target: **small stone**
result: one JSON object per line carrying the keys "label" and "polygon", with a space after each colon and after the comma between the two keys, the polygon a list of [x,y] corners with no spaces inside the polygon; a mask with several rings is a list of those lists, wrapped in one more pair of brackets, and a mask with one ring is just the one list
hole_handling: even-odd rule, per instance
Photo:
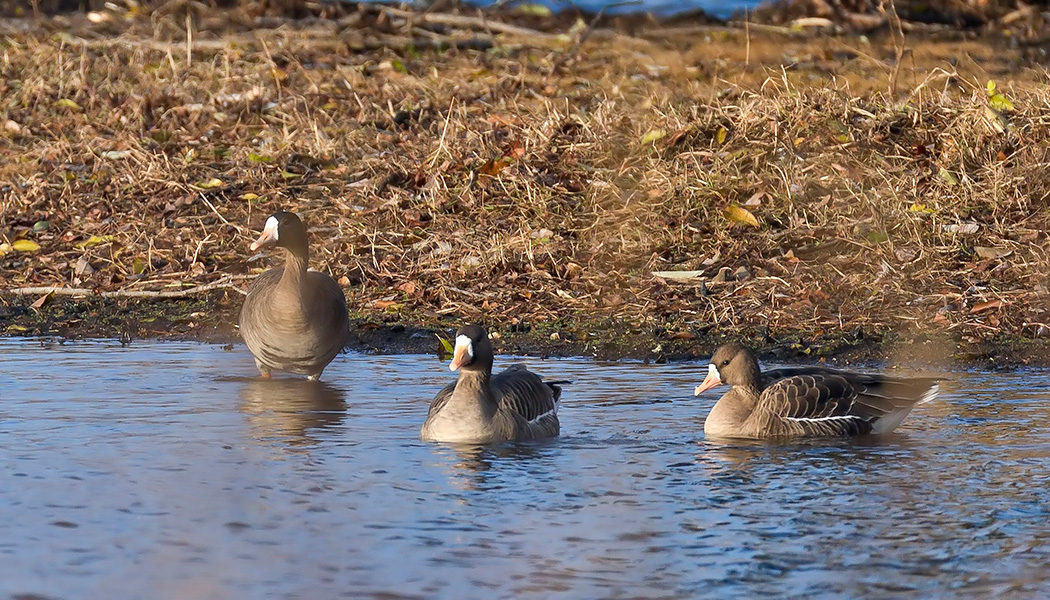
{"label": "small stone", "polygon": [[738,281],[744,281],[751,278],[751,274],[749,270],[745,267],[741,266],[733,273],[734,278]]}

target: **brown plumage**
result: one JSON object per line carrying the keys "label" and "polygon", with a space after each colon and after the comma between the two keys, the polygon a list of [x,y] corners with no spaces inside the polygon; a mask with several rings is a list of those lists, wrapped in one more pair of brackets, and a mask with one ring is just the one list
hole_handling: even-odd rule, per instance
{"label": "brown plumage", "polygon": [[556,382],[544,382],[541,377],[528,371],[524,364],[516,364],[496,375],[492,375],[493,353],[486,331],[481,326],[467,325],[457,331],[454,357],[448,368],[460,371],[457,382],[450,384],[441,390],[434,399],[420,434],[421,440],[467,443],[483,443],[525,440],[559,435],[560,427],[557,412],[561,389]]}
{"label": "brown plumage", "polygon": [[269,216],[261,236],[250,246],[253,251],[260,247],[274,245],[285,248],[287,255],[284,267],[270,269],[255,279],[242,308],[240,319],[241,334],[251,352],[262,377],[269,377],[272,370],[286,371],[317,379],[325,368],[343,349],[349,337],[349,322],[344,293],[339,285],[327,274],[308,270],[309,254],[306,227],[294,213],[282,211]]}
{"label": "brown plumage", "polygon": [[724,382],[732,388],[717,402],[705,420],[704,434],[717,437],[750,438],[843,436],[889,433],[901,423],[914,406],[933,399],[939,389],[935,379],[890,377],[876,374],[860,374],[818,367],[796,367],[761,372],[757,360],[747,348],[735,343],[719,347],[712,357],[707,378],[694,390],[697,395]]}

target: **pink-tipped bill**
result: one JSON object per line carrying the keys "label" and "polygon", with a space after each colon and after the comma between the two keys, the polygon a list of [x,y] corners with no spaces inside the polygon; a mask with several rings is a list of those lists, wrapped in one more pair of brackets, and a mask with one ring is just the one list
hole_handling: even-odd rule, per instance
{"label": "pink-tipped bill", "polygon": [[472,344],[468,338],[464,336],[457,337],[452,360],[449,365],[450,371],[455,371],[464,365],[470,363],[473,358],[473,351]]}
{"label": "pink-tipped bill", "polygon": [[720,376],[717,369],[714,364],[710,364],[708,373],[704,381],[694,389],[694,395],[700,395],[701,393],[719,385],[722,383]]}
{"label": "pink-tipped bill", "polygon": [[275,244],[278,240],[278,221],[271,216],[266,222],[264,229],[260,235],[250,246],[250,251],[255,251],[261,248]]}

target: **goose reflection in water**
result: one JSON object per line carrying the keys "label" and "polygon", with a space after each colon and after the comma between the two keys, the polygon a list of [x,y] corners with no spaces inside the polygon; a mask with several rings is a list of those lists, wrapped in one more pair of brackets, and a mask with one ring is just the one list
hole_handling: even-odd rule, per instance
{"label": "goose reflection in water", "polygon": [[263,441],[279,441],[294,445],[311,445],[319,442],[310,434],[327,429],[339,427],[347,416],[346,392],[325,382],[291,378],[253,378],[246,381],[240,391],[241,411],[247,415],[256,439]]}
{"label": "goose reflection in water", "polygon": [[454,482],[459,489],[466,491],[479,491],[498,487],[509,476],[522,470],[530,471],[527,475],[537,480],[550,478],[550,473],[535,473],[534,461],[540,460],[549,454],[544,449],[556,445],[553,440],[544,440],[524,443],[510,443],[490,445],[462,444],[444,444],[434,447],[434,458],[441,463],[450,480]]}

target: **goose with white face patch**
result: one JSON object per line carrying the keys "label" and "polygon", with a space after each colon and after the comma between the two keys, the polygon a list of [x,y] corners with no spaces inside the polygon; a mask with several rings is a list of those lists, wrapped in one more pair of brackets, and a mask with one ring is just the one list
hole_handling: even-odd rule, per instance
{"label": "goose with white face patch", "polygon": [[695,390],[695,396],[722,383],[731,386],[710,411],[705,421],[704,430],[706,436],[732,438],[823,437],[890,433],[899,425],[915,406],[932,400],[938,391],[936,379],[890,377],[877,374],[861,374],[817,367],[793,367],[761,372],[757,361],[751,351],[742,345],[733,343],[719,347],[711,358],[706,379]]}
{"label": "goose with white face patch", "polygon": [[459,372],[458,380],[442,389],[434,399],[420,433],[422,441],[434,441],[479,444],[503,441],[516,441],[558,436],[560,429],[557,411],[561,393],[560,382],[544,382],[540,376],[528,371],[524,364],[516,364],[497,374],[492,375],[493,351],[486,331],[478,325],[468,325],[458,329],[450,370]]}
{"label": "goose with white face patch", "polygon": [[268,270],[255,279],[244,302],[240,316],[241,333],[263,377],[268,377],[276,370],[305,375],[310,379],[318,379],[325,368],[343,349],[349,338],[349,320],[344,294],[339,285],[327,274],[308,270],[309,254],[306,227],[296,214],[280,210],[269,217],[260,236],[250,246],[252,251],[269,246],[286,248],[285,266]]}

